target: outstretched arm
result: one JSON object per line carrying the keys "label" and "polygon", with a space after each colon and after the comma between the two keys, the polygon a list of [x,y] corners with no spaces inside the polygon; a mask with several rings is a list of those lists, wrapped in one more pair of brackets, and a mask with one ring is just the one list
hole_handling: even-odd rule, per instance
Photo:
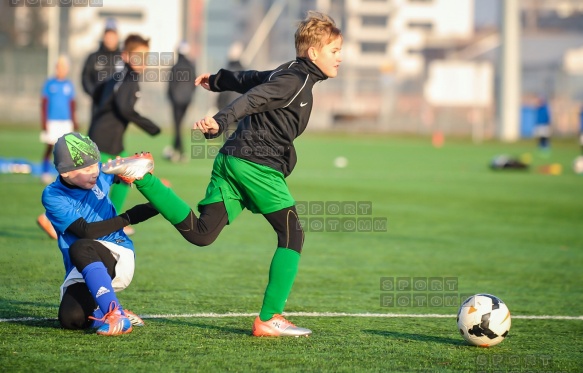
{"label": "outstretched arm", "polygon": [[273,75],[273,71],[257,71],[253,70],[245,71],[233,71],[221,69],[215,74],[206,73],[198,76],[195,81],[195,85],[199,85],[208,90],[213,92],[232,91],[237,92],[242,94],[259,85],[265,82],[272,73]]}
{"label": "outstretched arm", "polygon": [[151,204],[147,203],[138,205],[137,205],[116,217],[101,221],[89,223],[82,217],[73,222],[67,229],[67,230],[81,238],[95,239],[117,231],[131,224],[137,224],[157,215],[158,212]]}
{"label": "outstretched arm", "polygon": [[135,124],[152,136],[157,135],[161,132],[161,129],[149,119],[139,114],[134,107],[137,101],[137,95],[139,91],[136,88],[126,84],[122,84],[115,96],[115,100],[117,108],[122,116],[129,121]]}

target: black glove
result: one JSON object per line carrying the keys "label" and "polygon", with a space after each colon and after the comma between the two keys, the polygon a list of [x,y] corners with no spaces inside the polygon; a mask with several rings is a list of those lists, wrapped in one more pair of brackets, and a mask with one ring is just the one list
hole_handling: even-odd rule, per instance
{"label": "black glove", "polygon": [[137,205],[129,209],[119,216],[130,222],[129,224],[135,225],[159,214],[159,212],[149,203]]}

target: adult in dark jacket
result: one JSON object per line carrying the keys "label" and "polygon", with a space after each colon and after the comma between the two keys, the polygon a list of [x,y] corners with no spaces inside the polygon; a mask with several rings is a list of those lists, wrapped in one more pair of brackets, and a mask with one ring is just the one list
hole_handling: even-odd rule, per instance
{"label": "adult in dark jacket", "polygon": [[124,63],[121,57],[121,51],[119,48],[119,38],[115,22],[112,20],[107,20],[102,42],[98,50],[90,54],[86,60],[83,68],[81,77],[83,89],[91,98],[99,85],[107,81],[114,73],[123,70]]}
{"label": "adult in dark jacket", "polygon": [[[243,46],[241,42],[236,42],[231,45],[229,50],[228,57],[228,61],[226,69],[230,71],[242,71],[245,69],[240,61],[241,55],[243,51]],[[217,103],[217,109],[221,110],[226,107],[232,102],[242,94],[232,91],[223,91],[218,94]]]}
{"label": "adult in dark jacket", "polygon": [[174,162],[185,159],[181,133],[181,125],[187,110],[192,101],[193,92],[195,87],[194,82],[196,75],[195,66],[186,56],[189,51],[189,46],[184,42],[178,47],[177,60],[171,70],[173,78],[169,80],[168,89],[168,97],[171,103],[173,113],[174,131],[174,137],[172,145],[164,148],[164,157]]}

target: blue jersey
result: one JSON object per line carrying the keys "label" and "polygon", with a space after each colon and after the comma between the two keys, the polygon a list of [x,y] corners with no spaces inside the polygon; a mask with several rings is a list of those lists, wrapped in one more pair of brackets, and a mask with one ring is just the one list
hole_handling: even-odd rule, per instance
{"label": "blue jersey", "polygon": [[[90,190],[64,185],[60,177],[44,189],[42,196],[42,203],[46,210],[46,215],[53,225],[58,235],[58,245],[62,253],[66,273],[65,278],[74,267],[69,256],[69,248],[79,237],[66,230],[72,223],[82,217],[89,223],[110,219],[118,215],[108,195],[114,176],[100,173],[95,186]],[[98,240],[111,242],[129,249],[134,250],[133,243],[121,228],[117,231],[99,238]]]}
{"label": "blue jersey", "polygon": [[540,126],[546,126],[550,125],[550,113],[548,104],[546,102],[537,107],[536,114],[536,124]]}
{"label": "blue jersey", "polygon": [[72,119],[71,106],[71,101],[74,100],[75,96],[74,86],[70,80],[59,80],[55,78],[51,78],[46,81],[42,91],[42,96],[47,99],[48,104],[47,113],[47,120],[68,120]]}

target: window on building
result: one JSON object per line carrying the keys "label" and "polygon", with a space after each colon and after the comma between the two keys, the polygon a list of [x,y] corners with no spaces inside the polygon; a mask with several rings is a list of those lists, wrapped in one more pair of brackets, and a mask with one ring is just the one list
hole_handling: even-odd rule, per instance
{"label": "window on building", "polygon": [[363,28],[364,27],[379,27],[386,28],[386,27],[388,23],[388,17],[386,16],[362,16],[361,20]]}
{"label": "window on building", "polygon": [[142,11],[107,11],[103,10],[105,11],[99,11],[99,17],[104,18],[108,18],[134,20],[141,20],[145,17]]}
{"label": "window on building", "polygon": [[387,50],[387,45],[386,43],[374,42],[362,42],[360,46],[361,50],[361,53],[366,54],[385,54]]}
{"label": "window on building", "polygon": [[433,23],[429,22],[416,21],[412,21],[408,23],[408,27],[411,29],[417,29],[426,31],[430,31],[432,30],[434,26]]}

